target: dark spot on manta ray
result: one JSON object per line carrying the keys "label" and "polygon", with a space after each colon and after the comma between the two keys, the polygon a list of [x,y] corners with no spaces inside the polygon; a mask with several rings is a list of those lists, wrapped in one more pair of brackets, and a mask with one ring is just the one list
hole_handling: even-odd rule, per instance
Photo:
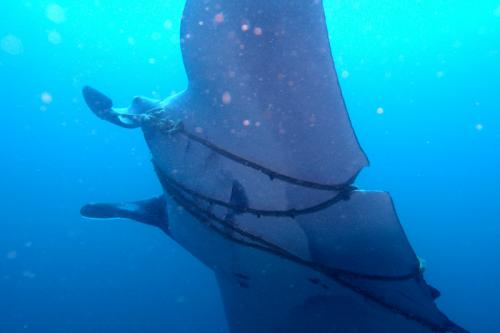
{"label": "dark spot on manta ray", "polygon": [[250,280],[250,277],[244,274],[235,272],[233,273],[237,278],[245,280]]}
{"label": "dark spot on manta ray", "polygon": [[250,285],[246,282],[242,281],[238,281],[239,286],[242,288],[249,289],[250,287]]}
{"label": "dark spot on manta ray", "polygon": [[308,281],[315,285],[318,285],[324,289],[327,290],[329,289],[329,286],[321,281],[320,279],[316,278],[309,278]]}
{"label": "dark spot on manta ray", "polygon": [[308,279],[311,283],[316,285],[320,283],[320,280],[317,278],[310,278]]}

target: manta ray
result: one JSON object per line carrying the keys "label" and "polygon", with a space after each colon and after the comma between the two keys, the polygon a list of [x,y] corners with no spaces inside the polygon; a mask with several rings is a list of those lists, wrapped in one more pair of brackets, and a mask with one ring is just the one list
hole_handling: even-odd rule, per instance
{"label": "manta ray", "polygon": [[109,97],[91,87],[84,87],[83,96],[88,106],[98,117],[124,128],[141,128],[152,155],[152,164],[164,193],[150,199],[126,203],[93,203],[82,207],[81,214],[89,218],[126,218],[157,227],[212,270],[217,278],[230,331],[234,333],[259,332],[395,332],[418,333],[441,332],[466,332],[447,318],[435,305],[440,292],[425,282],[423,269],[400,224],[390,195],[384,192],[359,190],[354,184],[357,174],[369,164],[352,128],[335,70],[322,0],[187,0],[181,24],[181,47],[189,84],[184,91],[164,100],[135,97],[128,108],[115,107]]}

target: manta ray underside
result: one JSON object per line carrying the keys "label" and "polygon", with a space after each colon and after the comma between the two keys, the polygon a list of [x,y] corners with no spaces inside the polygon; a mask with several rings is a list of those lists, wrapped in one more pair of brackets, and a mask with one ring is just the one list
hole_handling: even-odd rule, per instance
{"label": "manta ray underside", "polygon": [[356,138],[349,120],[333,63],[322,2],[317,0],[187,0],[181,27],[181,46],[190,85],[184,92],[162,101],[136,97],[129,108],[115,108],[110,98],[90,87],[83,88],[84,97],[91,110],[102,119],[126,128],[141,128],[152,154],[154,169],[164,190],[163,194],[152,199],[130,203],[108,204],[89,204],[82,208],[82,215],[92,218],[127,218],[158,227],[216,273],[231,332],[343,332],[465,332],[439,311],[434,302],[440,293],[425,282],[422,268],[401,227],[388,193],[357,190],[352,184],[360,170],[369,163]]}

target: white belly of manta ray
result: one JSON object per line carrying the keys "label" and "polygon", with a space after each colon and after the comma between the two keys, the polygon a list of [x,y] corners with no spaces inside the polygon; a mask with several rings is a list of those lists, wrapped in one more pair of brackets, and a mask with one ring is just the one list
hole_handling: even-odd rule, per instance
{"label": "white belly of manta ray", "polygon": [[130,203],[90,204],[82,208],[82,215],[91,218],[127,218],[158,227],[216,273],[230,329],[232,333],[267,332],[382,332],[393,333],[466,332],[441,313],[434,302],[440,293],[424,281],[423,272],[398,220],[389,193],[357,190],[352,184],[367,161],[352,130],[335,72],[321,0],[290,1],[268,0],[187,0],[181,26],[181,43],[189,84],[185,92],[164,101],[135,98],[130,108],[115,108],[111,100],[93,88],[85,87],[83,93],[87,105],[99,117],[121,127],[142,129],[153,157],[153,165],[164,191],[160,197]]}

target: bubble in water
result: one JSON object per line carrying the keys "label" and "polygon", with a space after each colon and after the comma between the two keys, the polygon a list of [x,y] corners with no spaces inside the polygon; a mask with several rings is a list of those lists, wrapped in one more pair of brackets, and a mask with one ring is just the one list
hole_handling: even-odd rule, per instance
{"label": "bubble in water", "polygon": [[58,24],[66,21],[66,14],[64,9],[59,5],[55,3],[51,3],[53,4],[49,4],[46,8],[46,17],[51,21]]}
{"label": "bubble in water", "polygon": [[24,48],[23,49],[23,44],[21,40],[17,37],[13,35],[6,35],[1,39],[0,44],[1,49],[5,52],[11,55],[18,55],[22,53]]}
{"label": "bubble in water", "polygon": [[377,108],[376,112],[378,112],[376,113],[380,115],[384,114],[385,111],[384,110],[382,107],[378,107],[380,108]]}
{"label": "bubble in water", "polygon": [[50,31],[48,34],[48,41],[52,44],[56,45],[61,43],[62,42],[62,38],[59,32],[55,31]]}

